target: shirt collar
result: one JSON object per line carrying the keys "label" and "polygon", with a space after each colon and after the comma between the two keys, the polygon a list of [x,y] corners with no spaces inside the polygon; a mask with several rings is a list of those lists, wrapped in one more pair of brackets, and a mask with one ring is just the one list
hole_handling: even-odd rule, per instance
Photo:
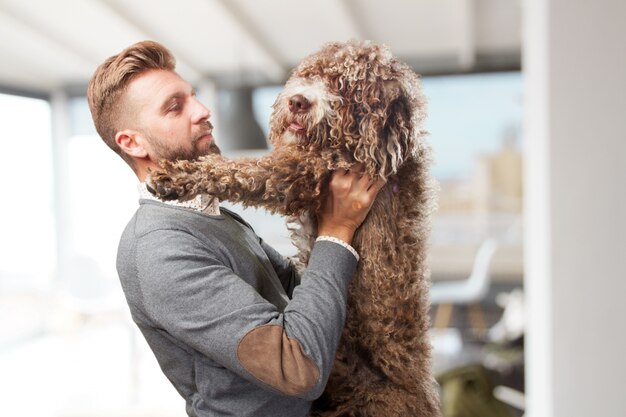
{"label": "shirt collar", "polygon": [[146,199],[161,202],[173,206],[190,209],[209,215],[220,215],[219,200],[218,198],[205,194],[196,195],[193,199],[183,201],[175,200],[170,200],[166,201],[158,198],[147,190],[146,182],[142,182],[137,185],[140,200],[141,199]]}

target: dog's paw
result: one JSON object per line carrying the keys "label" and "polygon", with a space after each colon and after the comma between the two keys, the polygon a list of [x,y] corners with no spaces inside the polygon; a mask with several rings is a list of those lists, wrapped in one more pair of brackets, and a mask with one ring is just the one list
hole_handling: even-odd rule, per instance
{"label": "dog's paw", "polygon": [[150,171],[148,178],[146,180],[146,186],[148,191],[162,200],[182,200],[188,197],[188,191],[184,185],[179,181],[175,181],[175,167],[171,162],[165,161],[161,163],[161,167]]}

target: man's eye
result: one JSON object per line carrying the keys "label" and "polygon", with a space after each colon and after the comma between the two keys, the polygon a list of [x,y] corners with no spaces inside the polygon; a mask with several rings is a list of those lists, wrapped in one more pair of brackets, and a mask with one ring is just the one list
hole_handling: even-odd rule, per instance
{"label": "man's eye", "polygon": [[168,108],[168,112],[178,112],[181,108],[181,106],[177,104],[173,105]]}

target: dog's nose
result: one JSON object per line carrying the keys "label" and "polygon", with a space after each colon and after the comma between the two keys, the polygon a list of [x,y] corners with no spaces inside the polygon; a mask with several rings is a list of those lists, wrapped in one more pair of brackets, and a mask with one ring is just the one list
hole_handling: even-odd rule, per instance
{"label": "dog's nose", "polygon": [[308,111],[311,105],[307,98],[300,94],[296,94],[290,98],[288,103],[289,109],[292,113],[303,113]]}

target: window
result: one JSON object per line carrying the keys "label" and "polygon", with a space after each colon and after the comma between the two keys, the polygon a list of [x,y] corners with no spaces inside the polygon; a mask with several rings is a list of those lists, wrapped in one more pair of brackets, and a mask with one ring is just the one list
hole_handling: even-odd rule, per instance
{"label": "window", "polygon": [[0,94],[0,112],[2,120],[3,138],[3,160],[0,166],[0,174],[4,181],[3,201],[0,222],[3,238],[0,242],[0,249],[3,259],[0,265],[0,275],[3,285],[12,285],[42,287],[48,284],[55,254],[53,210],[50,112],[49,104],[45,100],[4,95]]}
{"label": "window", "polygon": [[54,233],[52,162],[50,107],[45,100],[0,94],[0,118],[3,131],[3,157],[0,166],[0,177],[3,181],[0,227],[2,234],[0,241],[0,316],[6,319],[0,319],[0,347],[13,344],[41,332],[43,328],[42,294],[51,284],[56,252]]}
{"label": "window", "polygon": [[[430,132],[427,140],[433,149],[434,164],[431,171],[441,187],[438,198],[438,209],[433,219],[431,261],[433,277],[466,277],[471,270],[474,254],[479,244],[488,237],[497,237],[503,244],[493,262],[494,274],[515,280],[521,279],[522,271],[521,233],[522,183],[521,129],[522,119],[522,76],[520,72],[502,72],[441,76],[427,76],[422,78],[423,89],[428,101],[425,129]],[[255,90],[254,107],[259,123],[267,135],[272,104],[283,87],[268,87]]]}

